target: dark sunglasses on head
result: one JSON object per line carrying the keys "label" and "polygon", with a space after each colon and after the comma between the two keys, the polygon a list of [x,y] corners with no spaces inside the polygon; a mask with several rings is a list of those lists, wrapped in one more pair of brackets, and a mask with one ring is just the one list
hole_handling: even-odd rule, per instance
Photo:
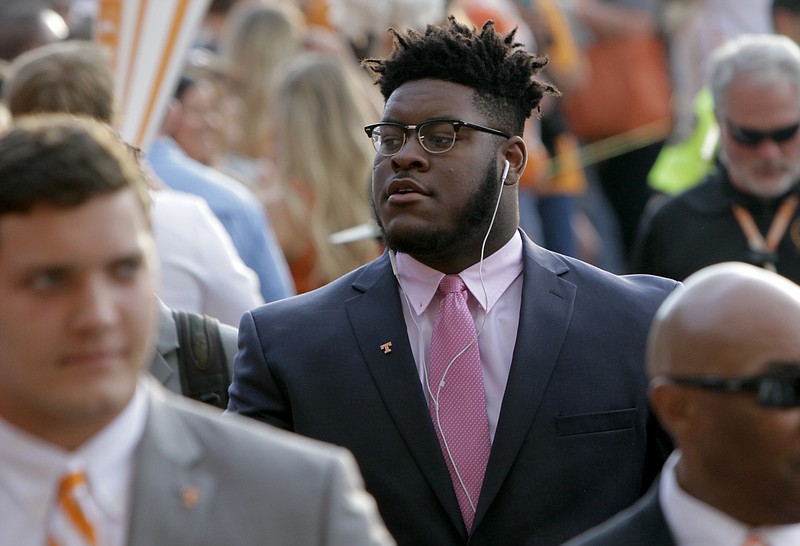
{"label": "dark sunglasses on head", "polygon": [[774,363],[775,369],[762,374],[740,378],[726,378],[714,376],[679,377],[671,376],[664,378],[675,384],[715,391],[732,393],[739,392],[752,392],[756,394],[756,401],[759,406],[773,408],[791,408],[800,406],[800,368],[797,363]]}
{"label": "dark sunglasses on head", "polygon": [[790,125],[778,128],[771,131],[762,131],[738,126],[727,120],[726,123],[732,139],[741,145],[753,147],[760,145],[764,139],[768,138],[777,143],[782,143],[794,137],[800,127],[800,122]]}

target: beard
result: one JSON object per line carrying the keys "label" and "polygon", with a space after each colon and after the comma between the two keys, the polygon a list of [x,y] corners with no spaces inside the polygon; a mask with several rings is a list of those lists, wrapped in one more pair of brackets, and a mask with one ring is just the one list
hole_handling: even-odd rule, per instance
{"label": "beard", "polygon": [[387,233],[379,216],[374,198],[370,195],[370,201],[374,218],[380,230],[387,247],[394,251],[408,254],[412,256],[436,255],[448,252],[455,246],[479,233],[485,233],[489,226],[497,197],[498,187],[498,174],[496,164],[492,161],[481,184],[472,195],[460,213],[454,229],[419,229],[406,236],[400,236]]}

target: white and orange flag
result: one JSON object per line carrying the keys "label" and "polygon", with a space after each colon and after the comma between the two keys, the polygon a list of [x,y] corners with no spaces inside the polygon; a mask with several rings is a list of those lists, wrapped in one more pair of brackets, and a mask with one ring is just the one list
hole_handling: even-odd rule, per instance
{"label": "white and orange flag", "polygon": [[187,52],[198,32],[210,0],[99,0],[94,39],[109,53],[115,77],[115,92],[117,100],[118,128],[123,140],[145,150],[156,135],[172,93],[177,83],[184,64]]}

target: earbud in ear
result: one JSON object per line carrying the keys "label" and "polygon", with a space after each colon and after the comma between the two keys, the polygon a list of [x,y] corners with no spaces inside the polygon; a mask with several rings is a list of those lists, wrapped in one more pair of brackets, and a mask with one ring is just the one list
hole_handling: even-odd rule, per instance
{"label": "earbud in ear", "polygon": [[510,167],[510,162],[507,160],[505,160],[505,164],[503,172],[501,178],[501,184],[504,184],[506,180]]}

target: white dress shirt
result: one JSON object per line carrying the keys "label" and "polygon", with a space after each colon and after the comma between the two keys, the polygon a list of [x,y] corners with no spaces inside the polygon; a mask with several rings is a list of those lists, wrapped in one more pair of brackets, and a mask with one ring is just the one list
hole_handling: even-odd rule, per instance
{"label": "white dress shirt", "polygon": [[680,452],[676,450],[664,464],[659,484],[659,501],[667,523],[675,539],[677,546],[737,546],[743,543],[750,534],[756,534],[771,546],[800,546],[800,524],[751,528],[684,491],[677,482],[675,468],[680,458]]}
{"label": "white dress shirt", "polygon": [[130,495],[134,463],[134,451],[143,434],[147,413],[147,386],[140,382],[131,401],[115,419],[75,451],[68,451],[35,437],[0,418],[0,517],[0,545],[41,546],[45,544],[47,521],[55,505],[59,482],[66,472],[80,470],[86,471],[88,484],[94,500],[101,510],[100,527],[102,531],[99,543],[105,546],[122,546],[126,545],[131,500]]}
{"label": "white dress shirt", "polygon": [[161,267],[161,280],[158,296],[171,308],[212,316],[227,324],[238,327],[241,314],[265,302],[259,290],[259,280],[255,273],[244,264],[226,230],[202,198],[174,190],[159,190],[153,192],[153,230]]}
{"label": "white dress shirt", "polygon": [[[517,231],[509,242],[496,252],[484,259],[482,264],[474,264],[459,274],[470,292],[468,305],[476,325],[484,381],[490,436],[493,442],[511,364],[519,322],[522,290],[522,239]],[[408,335],[420,378],[426,397],[430,397],[427,374],[430,343],[433,327],[442,297],[436,290],[444,274],[417,261],[407,254],[399,253],[396,257],[398,281]]]}

